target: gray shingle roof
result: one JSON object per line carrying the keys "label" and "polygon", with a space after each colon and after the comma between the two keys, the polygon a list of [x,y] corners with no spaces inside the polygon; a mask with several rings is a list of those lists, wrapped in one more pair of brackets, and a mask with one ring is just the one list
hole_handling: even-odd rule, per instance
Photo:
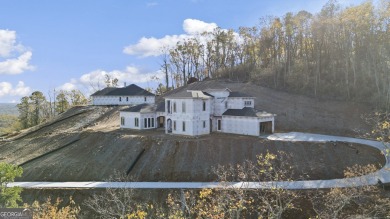
{"label": "gray shingle roof", "polygon": [[238,116],[253,117],[257,117],[256,113],[257,113],[255,109],[254,108],[246,107],[242,108],[244,109],[229,109],[223,113],[223,115],[234,116]]}
{"label": "gray shingle roof", "polygon": [[247,107],[242,108],[244,109],[229,109],[223,113],[223,116],[234,116],[253,117],[273,117],[277,115],[269,113],[268,113],[264,111],[260,111],[253,108]]}
{"label": "gray shingle roof", "polygon": [[156,105],[154,104],[150,104],[142,103],[144,104],[140,104],[135,106],[130,107],[126,109],[121,110],[121,111],[128,112],[141,112],[145,113],[150,112],[155,112],[156,110]]}
{"label": "gray shingle roof", "polygon": [[198,90],[181,90],[181,91],[167,95],[166,98],[204,98],[202,99],[207,98],[213,97],[213,96],[206,92],[205,92]]}
{"label": "gray shingle roof", "polygon": [[131,84],[131,85],[124,87],[120,88],[116,88],[108,87],[96,92],[90,96],[154,96],[154,94],[149,92],[142,88],[134,84]]}
{"label": "gray shingle roof", "polygon": [[161,102],[154,104],[149,104],[145,103],[130,107],[129,107],[125,109],[119,111],[128,112],[135,112],[148,113],[161,112],[165,112],[165,101],[161,101]]}
{"label": "gray shingle roof", "polygon": [[229,97],[254,97],[248,94],[243,93],[234,91],[232,91],[231,93],[230,91]]}

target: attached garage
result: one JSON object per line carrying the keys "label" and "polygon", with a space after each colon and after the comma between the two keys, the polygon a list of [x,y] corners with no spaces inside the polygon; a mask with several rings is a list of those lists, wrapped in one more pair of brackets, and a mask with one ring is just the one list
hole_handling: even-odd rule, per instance
{"label": "attached garage", "polygon": [[225,112],[222,116],[222,132],[246,135],[257,136],[265,134],[269,134],[274,132],[274,114],[258,111],[253,108],[247,107],[242,108],[244,109],[230,109]]}

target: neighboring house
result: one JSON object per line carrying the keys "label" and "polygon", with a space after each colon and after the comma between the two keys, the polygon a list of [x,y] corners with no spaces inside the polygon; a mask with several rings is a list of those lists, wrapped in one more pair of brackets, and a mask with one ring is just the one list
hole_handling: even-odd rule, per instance
{"label": "neighboring house", "polygon": [[155,101],[155,95],[140,87],[132,83],[131,85],[120,88],[108,87],[96,92],[91,95],[92,101],[92,105],[136,105],[146,103],[153,104]]}
{"label": "neighboring house", "polygon": [[158,104],[143,104],[120,111],[121,123],[121,128],[142,129],[148,129],[164,127],[167,134],[174,134],[194,136],[209,134],[212,132],[218,132],[257,136],[268,133],[274,133],[274,119],[275,115],[254,109],[254,97],[240,92],[233,92],[228,88],[208,89],[197,88],[192,90],[181,90],[166,96],[165,101]]}

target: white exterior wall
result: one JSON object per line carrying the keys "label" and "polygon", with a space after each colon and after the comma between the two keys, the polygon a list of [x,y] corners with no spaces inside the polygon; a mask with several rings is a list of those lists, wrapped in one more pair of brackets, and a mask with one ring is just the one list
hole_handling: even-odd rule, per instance
{"label": "white exterior wall", "polygon": [[272,121],[272,132],[274,132],[274,119],[273,117],[261,118],[252,117],[230,116],[223,116],[222,121],[222,132],[229,133],[240,134],[244,135],[259,136],[260,134],[260,122],[265,122]]}
{"label": "white exterior wall", "polygon": [[[228,102],[228,108],[231,109],[241,109],[245,107],[249,107],[254,108],[254,98],[242,97],[229,97]],[[251,101],[251,105],[245,105],[245,101]]]}
{"label": "white exterior wall", "polygon": [[[120,118],[124,117],[125,121],[125,124],[120,126],[122,128],[136,129],[140,130],[145,129],[153,129],[157,127],[157,123],[156,114],[152,113],[148,113],[130,112],[125,112],[121,111],[120,114]],[[153,127],[151,127],[145,128],[144,123],[144,119],[147,118],[152,118],[154,119],[154,123]],[[137,128],[135,125],[135,118],[139,118],[139,125]]]}
{"label": "white exterior wall", "polygon": [[[92,96],[92,104],[95,105],[136,105],[144,103],[148,103],[152,104],[155,103],[155,98],[154,96]],[[128,101],[126,101],[126,97],[128,97]],[[119,101],[119,98],[121,97],[121,101]],[[145,100],[146,97],[146,102]]]}
{"label": "white exterior wall", "polygon": [[226,102],[228,101],[229,91],[225,90],[220,90],[222,91],[209,91],[207,92],[214,96],[213,101],[213,109],[212,114],[215,116],[220,116],[228,109],[226,106]]}
{"label": "white exterior wall", "polygon": [[[206,134],[210,134],[210,125],[209,118],[210,120],[211,100],[209,99],[205,99],[206,105],[206,109],[207,110],[203,111],[203,99],[165,99],[166,112],[166,133],[168,133],[168,122],[169,118],[172,122],[171,125],[173,134],[188,135],[193,136]],[[186,108],[185,112],[183,112],[182,105],[184,101]],[[170,101],[170,113],[168,113],[168,101]],[[183,120],[185,123],[185,131],[183,131]],[[176,112],[174,112],[174,105],[176,102]],[[176,131],[174,128],[174,123],[176,120]],[[204,128],[203,126],[203,121],[207,122]]]}
{"label": "white exterior wall", "polygon": [[259,136],[260,126],[260,124],[258,118],[253,117],[249,117],[229,116],[223,116],[222,121],[222,132],[246,135]]}

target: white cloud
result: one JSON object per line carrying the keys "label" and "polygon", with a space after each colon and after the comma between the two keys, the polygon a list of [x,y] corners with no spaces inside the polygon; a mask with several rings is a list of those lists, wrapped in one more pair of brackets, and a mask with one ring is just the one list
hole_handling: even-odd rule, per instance
{"label": "white cloud", "polygon": [[175,46],[177,42],[192,38],[196,36],[202,38],[199,34],[206,31],[210,32],[214,30],[214,29],[218,27],[216,23],[207,23],[199,20],[193,19],[187,19],[183,21],[183,29],[185,32],[185,34],[177,35],[167,35],[162,38],[148,37],[142,37],[136,44],[130,45],[124,48],[123,52],[130,55],[135,55],[143,57],[156,56],[160,56],[163,52],[163,48],[171,48]]}
{"label": "white cloud", "polygon": [[130,55],[138,55],[143,57],[154,56],[158,56],[162,54],[162,48],[167,47],[165,48],[170,48],[176,45],[178,41],[180,41],[189,38],[189,36],[187,35],[167,35],[167,36],[157,39],[159,38],[149,37],[151,38],[142,37],[137,44],[131,45],[124,48],[123,52]]}
{"label": "white cloud", "polygon": [[0,82],[0,97],[5,96],[26,96],[30,94],[31,93],[31,89],[30,87],[26,87],[23,81],[19,81],[15,88],[14,88],[12,84],[8,82]]}
{"label": "white cloud", "polygon": [[29,62],[30,61],[32,56],[32,52],[28,51],[15,58],[7,59],[4,61],[0,62],[0,74],[18,74],[22,73],[27,70],[33,70],[36,68],[35,67],[30,65]]}
{"label": "white cloud", "polygon": [[206,23],[206,22],[195,19],[185,19],[183,23],[183,29],[187,34],[192,35],[200,34],[204,32],[211,32],[216,28],[218,27],[216,23]]}
{"label": "white cloud", "polygon": [[15,31],[5,30],[0,29],[0,74],[18,74],[22,73],[27,70],[34,70],[34,66],[30,65],[30,61],[32,56],[32,52],[27,50],[24,46],[17,42],[16,38],[17,38]]}
{"label": "white cloud", "polygon": [[137,84],[150,82],[153,76],[157,76],[157,77],[162,79],[163,75],[160,71],[154,72],[142,72],[137,68],[133,66],[127,66],[125,70],[115,70],[109,71],[101,70],[97,70],[84,74],[80,78],[76,79],[71,79],[71,81],[64,84],[57,88],[60,89],[69,91],[75,89],[83,90],[86,94],[90,94],[96,90],[101,89],[105,87],[104,83],[106,74],[114,78],[118,78],[118,84],[120,87],[124,85],[125,82],[128,85],[133,84],[131,83]]}

